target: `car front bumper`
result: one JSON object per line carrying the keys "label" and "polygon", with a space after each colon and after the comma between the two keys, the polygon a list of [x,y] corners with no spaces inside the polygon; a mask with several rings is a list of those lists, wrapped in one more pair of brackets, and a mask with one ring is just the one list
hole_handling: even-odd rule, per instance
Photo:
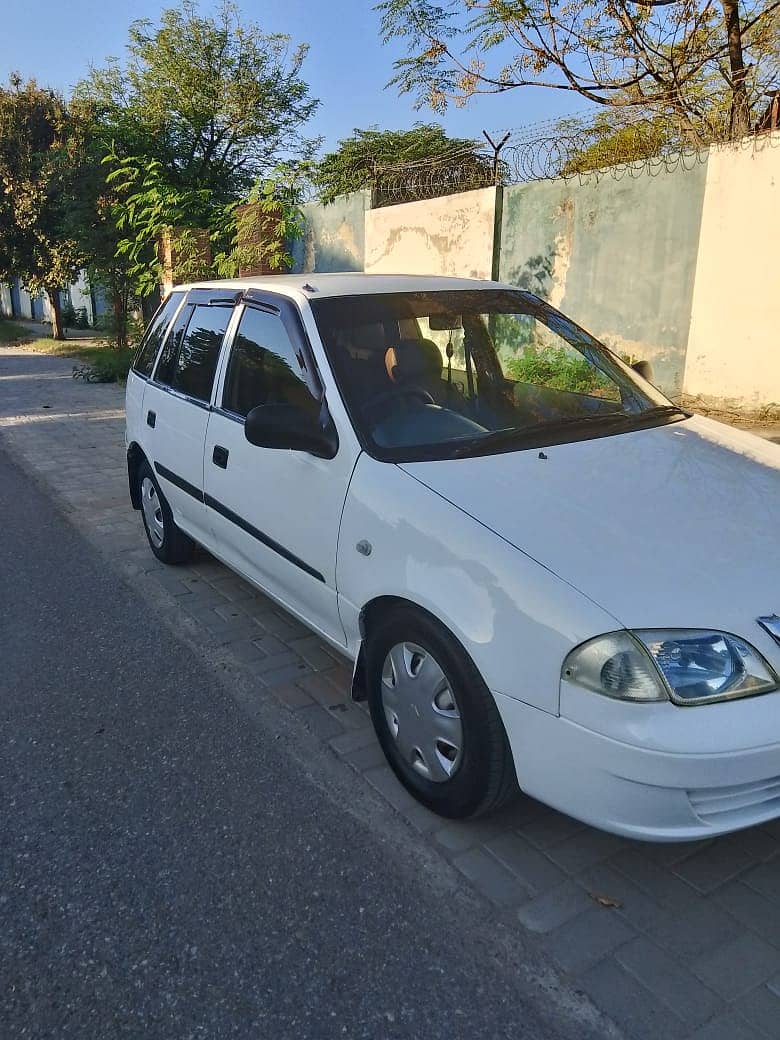
{"label": "car front bumper", "polygon": [[703,708],[618,704],[606,698],[576,692],[570,718],[563,713],[568,699],[562,695],[562,715],[556,716],[504,695],[495,695],[513,753],[519,785],[525,793],[588,824],[634,839],[653,841],[685,841],[705,838],[755,825],[780,816],[780,705],[775,695]]}

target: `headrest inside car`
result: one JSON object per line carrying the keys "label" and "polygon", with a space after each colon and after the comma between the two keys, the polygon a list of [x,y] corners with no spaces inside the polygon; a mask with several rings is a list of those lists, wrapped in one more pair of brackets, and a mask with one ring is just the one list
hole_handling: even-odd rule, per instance
{"label": "headrest inside car", "polygon": [[408,383],[422,380],[439,379],[442,371],[443,361],[440,349],[431,339],[401,339],[395,347],[390,347],[385,353],[385,364],[389,378],[395,383]]}

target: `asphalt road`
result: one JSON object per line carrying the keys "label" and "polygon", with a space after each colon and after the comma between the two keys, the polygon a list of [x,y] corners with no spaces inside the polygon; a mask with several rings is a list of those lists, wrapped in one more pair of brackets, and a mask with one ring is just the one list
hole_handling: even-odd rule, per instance
{"label": "asphalt road", "polygon": [[536,1040],[603,1035],[581,1020],[565,994],[535,981],[531,953],[502,933],[490,916],[429,859],[409,852],[397,823],[344,807],[327,784],[328,763],[310,759],[280,715],[250,718],[218,668],[186,645],[59,513],[52,502],[0,451],[0,1036],[11,1038],[253,1038],[532,1038]]}

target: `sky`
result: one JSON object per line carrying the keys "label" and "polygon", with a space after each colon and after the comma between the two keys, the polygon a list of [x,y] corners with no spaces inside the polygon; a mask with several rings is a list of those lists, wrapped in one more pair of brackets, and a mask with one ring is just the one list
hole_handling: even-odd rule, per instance
{"label": "sky", "polygon": [[[379,16],[374,9],[374,0],[238,0],[244,21],[256,21],[267,31],[288,33],[295,42],[308,42],[311,48],[302,74],[322,103],[309,127],[311,136],[322,136],[328,149],[355,129],[378,125],[380,129],[405,129],[417,120],[441,122],[452,136],[479,137],[483,129],[491,133],[582,110],[582,100],[565,92],[533,88],[475,98],[463,109],[451,106],[443,116],[426,109],[415,112],[411,96],[399,97],[395,88],[385,86],[393,73],[392,62],[404,52],[398,47],[382,46],[379,33]],[[0,12],[0,78],[5,83],[12,70],[68,94],[74,83],[86,74],[90,65],[100,66],[108,55],[123,56],[129,22],[142,16],[156,21],[161,9],[174,4],[152,0],[34,0],[28,4],[7,0]],[[215,4],[204,0],[200,10],[210,11]]]}

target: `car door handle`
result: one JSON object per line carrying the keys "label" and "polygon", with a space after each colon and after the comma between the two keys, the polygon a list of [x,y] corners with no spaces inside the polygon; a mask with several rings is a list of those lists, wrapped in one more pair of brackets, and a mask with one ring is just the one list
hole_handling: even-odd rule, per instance
{"label": "car door handle", "polygon": [[212,459],[213,463],[221,468],[226,469],[229,455],[228,449],[216,444],[213,449]]}
{"label": "car door handle", "polygon": [[146,417],[147,425],[154,428],[156,423],[156,414],[153,410],[149,410]]}

